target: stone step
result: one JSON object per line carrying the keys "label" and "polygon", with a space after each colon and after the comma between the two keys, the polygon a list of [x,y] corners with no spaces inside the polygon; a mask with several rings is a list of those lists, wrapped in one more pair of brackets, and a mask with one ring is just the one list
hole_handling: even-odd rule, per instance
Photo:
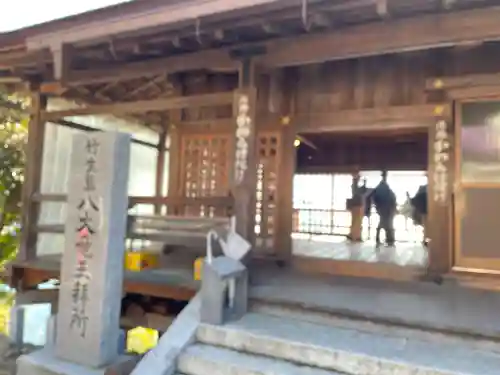
{"label": "stone step", "polygon": [[275,316],[282,318],[290,318],[317,324],[343,328],[354,329],[359,331],[399,337],[419,339],[436,342],[470,345],[474,346],[477,349],[500,353],[500,342],[490,339],[473,336],[433,330],[371,321],[366,319],[355,318],[351,318],[323,311],[317,311],[312,309],[288,305],[253,302],[250,307],[252,312]]}
{"label": "stone step", "polygon": [[338,373],[304,366],[277,359],[252,354],[244,353],[224,348],[199,344],[194,344],[181,353],[178,359],[178,371],[186,375],[341,375]]}
{"label": "stone step", "polygon": [[235,351],[270,357],[306,366],[325,369],[351,375],[486,375],[498,375],[500,367],[500,355],[494,351],[476,347],[469,343],[458,341],[429,340],[416,337],[395,336],[388,333],[360,331],[352,327],[347,328],[308,322],[303,320],[251,312],[239,321],[222,326],[214,326],[203,324],[198,329],[197,338],[200,343],[222,347]]}

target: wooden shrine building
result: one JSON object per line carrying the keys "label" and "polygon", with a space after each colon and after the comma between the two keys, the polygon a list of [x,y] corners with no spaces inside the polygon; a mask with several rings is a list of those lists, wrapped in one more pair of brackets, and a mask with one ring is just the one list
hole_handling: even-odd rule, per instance
{"label": "wooden shrine building", "polygon": [[[170,215],[215,217],[235,214],[239,233],[253,243],[252,258],[258,264],[272,263],[310,273],[403,280],[453,280],[461,284],[496,290],[500,268],[496,226],[500,207],[500,92],[500,7],[487,0],[237,0],[149,0],[138,0],[0,35],[0,82],[18,90],[27,88],[31,96],[31,117],[23,198],[23,235],[19,256],[12,266],[11,285],[26,290],[46,279],[58,277],[57,257],[62,248],[59,228],[64,222],[65,185],[71,133],[84,131],[115,130],[133,133],[134,143],[131,162],[130,207],[141,212]],[[426,264],[414,265],[296,255],[293,250],[293,182],[295,173],[353,173],[357,170],[415,170],[428,171],[428,235],[430,239]],[[188,300],[196,287],[189,272],[185,279],[170,275],[164,282],[153,282],[137,274],[126,276],[125,292]],[[240,121],[242,96],[247,100],[245,113],[250,121]],[[192,259],[186,269],[192,271]]]}

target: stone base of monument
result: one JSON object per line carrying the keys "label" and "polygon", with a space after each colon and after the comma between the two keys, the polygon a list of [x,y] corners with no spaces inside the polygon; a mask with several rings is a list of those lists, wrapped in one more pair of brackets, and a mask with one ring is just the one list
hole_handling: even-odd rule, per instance
{"label": "stone base of monument", "polygon": [[[119,355],[113,364],[97,369],[88,367],[71,362],[60,360],[55,354],[54,343],[56,335],[56,325],[57,315],[53,315],[47,320],[46,343],[45,348],[18,357],[16,363],[17,365],[16,374],[21,375],[93,375],[101,374],[112,375],[129,375],[140,360],[141,356]],[[119,353],[124,353],[126,343],[125,332],[121,330],[119,340]]]}
{"label": "stone base of monument", "polygon": [[55,355],[53,347],[47,347],[38,351],[22,356],[17,359],[17,367],[16,374],[19,375],[105,375],[126,375],[130,374],[139,361],[140,357],[128,356],[124,355],[119,357],[117,361],[113,364],[100,369],[94,369],[73,363],[60,360]]}

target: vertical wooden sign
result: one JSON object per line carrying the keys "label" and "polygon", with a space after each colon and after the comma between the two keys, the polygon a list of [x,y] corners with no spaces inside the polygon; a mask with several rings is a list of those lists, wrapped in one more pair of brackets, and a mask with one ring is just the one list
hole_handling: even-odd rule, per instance
{"label": "vertical wooden sign", "polygon": [[255,124],[256,89],[252,87],[247,88],[242,88],[235,91],[233,108],[235,128],[234,129],[235,144],[234,155],[234,162],[232,170],[232,191],[235,201],[234,214],[236,217],[236,227],[237,233],[251,243],[254,243],[255,207],[256,175],[256,168],[257,158],[255,152],[256,133]]}
{"label": "vertical wooden sign", "polygon": [[451,197],[454,173],[453,162],[453,124],[449,111],[437,105],[435,112],[436,117],[429,129],[428,198],[428,227],[427,234],[430,238],[429,249],[429,263],[428,270],[430,274],[442,274],[448,272],[451,266],[452,212],[452,201]]}

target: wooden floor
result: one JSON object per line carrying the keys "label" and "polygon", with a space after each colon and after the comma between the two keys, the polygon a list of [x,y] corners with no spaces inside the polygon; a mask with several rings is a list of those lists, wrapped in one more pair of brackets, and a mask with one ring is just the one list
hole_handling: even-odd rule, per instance
{"label": "wooden floor", "polygon": [[425,267],[428,260],[428,253],[426,248],[419,243],[411,242],[397,242],[395,247],[376,247],[375,242],[369,241],[361,243],[352,243],[347,241],[345,237],[337,236],[322,236],[294,235],[293,242],[293,255],[332,260],[359,261],[373,263],[386,263],[404,266],[414,266]]}
{"label": "wooden floor", "polygon": [[[425,266],[427,262],[427,252],[424,247],[414,243],[398,243],[395,248],[388,248],[384,247],[377,249],[373,243],[350,244],[342,237],[315,236],[317,237],[293,238],[294,254],[303,266],[297,269],[307,268],[305,257],[314,261],[328,260],[351,261],[356,261],[355,269],[360,270],[360,274],[365,275],[364,265],[368,266],[377,264],[404,269],[412,268],[418,270]],[[201,254],[180,251],[161,257],[161,268],[139,272],[125,272],[124,283],[125,292],[182,300],[189,300],[199,287],[199,282],[193,280],[193,267],[194,259]],[[59,278],[61,255],[46,255],[26,263],[20,263],[14,262],[14,266],[26,275],[23,279],[26,289],[51,278]],[[345,267],[340,266],[340,270],[334,267],[329,270],[338,276]]]}
{"label": "wooden floor", "polygon": [[[169,256],[162,260],[161,268],[134,272],[126,271],[124,277],[124,290],[129,293],[135,293],[148,295],[157,297],[170,298],[181,300],[189,300],[199,287],[199,282],[193,279],[193,260],[189,257],[177,257]],[[21,263],[15,262],[11,263],[14,268],[26,270],[29,280],[26,282],[37,284],[44,280],[59,278],[61,263],[61,255],[45,255],[31,261]]]}

